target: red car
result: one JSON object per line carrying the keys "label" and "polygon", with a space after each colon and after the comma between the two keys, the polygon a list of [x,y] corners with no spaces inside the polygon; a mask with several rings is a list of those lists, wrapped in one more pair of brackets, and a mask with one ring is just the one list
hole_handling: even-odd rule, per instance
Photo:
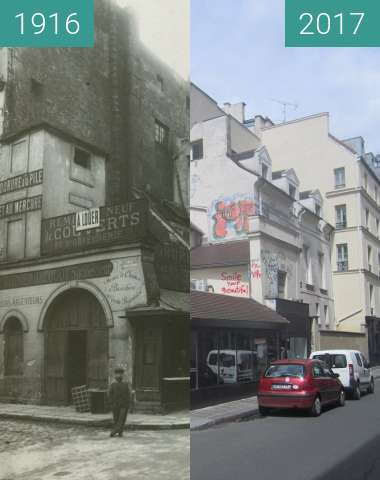
{"label": "red car", "polygon": [[261,415],[267,414],[269,410],[274,408],[289,409],[295,408],[308,410],[314,416],[320,416],[323,406],[334,403],[340,406],[344,406],[345,402],[345,394],[343,384],[338,380],[339,375],[335,373],[322,362],[317,360],[303,359],[295,360],[280,360],[272,363],[260,379],[258,391],[258,397],[259,411]]}

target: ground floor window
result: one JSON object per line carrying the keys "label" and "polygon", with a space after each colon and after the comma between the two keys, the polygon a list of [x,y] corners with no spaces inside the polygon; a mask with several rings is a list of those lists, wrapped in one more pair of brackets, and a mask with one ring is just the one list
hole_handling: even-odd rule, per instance
{"label": "ground floor window", "polygon": [[21,323],[17,318],[13,317],[6,321],[4,329],[4,372],[6,376],[21,375],[23,374],[23,331]]}
{"label": "ground floor window", "polygon": [[278,357],[276,334],[242,329],[206,328],[202,328],[191,331],[191,388],[195,390],[220,385],[229,385],[256,382],[261,374],[266,368],[269,362]]}

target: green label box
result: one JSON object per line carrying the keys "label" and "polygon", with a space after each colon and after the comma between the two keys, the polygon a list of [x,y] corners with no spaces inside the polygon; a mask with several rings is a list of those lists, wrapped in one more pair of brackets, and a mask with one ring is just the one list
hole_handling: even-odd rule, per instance
{"label": "green label box", "polygon": [[380,47],[380,0],[285,0],[285,47]]}
{"label": "green label box", "polygon": [[0,23],[0,47],[35,47],[39,48],[50,47],[94,47],[94,0],[3,0],[1,4]]}

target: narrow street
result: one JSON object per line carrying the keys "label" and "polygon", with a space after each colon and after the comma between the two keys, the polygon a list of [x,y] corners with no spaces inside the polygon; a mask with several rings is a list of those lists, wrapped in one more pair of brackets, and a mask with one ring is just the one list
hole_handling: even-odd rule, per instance
{"label": "narrow street", "polygon": [[0,480],[49,480],[60,478],[71,480],[116,480],[120,479],[141,480],[189,480],[189,430],[165,431],[127,431],[122,438],[109,438],[109,431],[91,427],[71,426],[46,423],[0,420]]}
{"label": "narrow street", "polygon": [[300,412],[276,412],[267,417],[227,424],[202,431],[191,432],[191,476],[193,480],[229,480],[233,478],[269,480],[276,478],[283,480],[378,480],[380,476],[380,380],[375,383],[377,391],[374,395],[364,395],[360,401],[347,400],[345,408],[327,408],[319,418],[312,418]]}

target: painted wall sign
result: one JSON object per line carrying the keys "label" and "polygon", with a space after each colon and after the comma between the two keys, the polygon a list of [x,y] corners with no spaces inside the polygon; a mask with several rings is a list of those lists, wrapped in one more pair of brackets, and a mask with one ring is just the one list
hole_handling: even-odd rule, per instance
{"label": "painted wall sign", "polygon": [[8,298],[2,299],[0,301],[0,308],[18,307],[21,306],[39,305],[43,303],[43,297],[41,296],[23,296],[15,297],[13,296]]}
{"label": "painted wall sign", "polygon": [[0,205],[0,219],[10,216],[29,212],[42,209],[42,195],[34,196],[17,200]]}
{"label": "painted wall sign", "polygon": [[243,195],[237,194],[231,197],[222,197],[212,202],[209,222],[210,226],[210,235],[212,240],[217,241],[217,240],[221,241],[228,240],[247,234],[249,230],[249,216],[255,215],[256,211],[256,204],[251,195]]}
{"label": "painted wall sign", "polygon": [[76,231],[76,215],[75,213],[43,220],[41,228],[41,250],[43,255],[65,253],[84,250],[93,247],[99,247],[114,244],[118,244],[142,240],[147,234],[147,222],[148,204],[143,200],[139,200],[133,202],[100,208],[100,220],[98,228],[89,229],[81,231]]}
{"label": "painted wall sign", "polygon": [[248,297],[249,295],[249,288],[248,283],[244,282],[244,277],[242,273],[238,272],[229,273],[227,272],[222,272],[221,275],[222,286],[221,287],[221,293],[228,295]]}
{"label": "painted wall sign", "polygon": [[0,195],[27,188],[35,186],[43,183],[43,169],[34,171],[17,176],[1,181],[0,182]]}
{"label": "painted wall sign", "polygon": [[94,228],[100,227],[100,208],[93,208],[76,213],[76,231],[82,231]]}
{"label": "painted wall sign", "polygon": [[107,277],[112,274],[113,264],[109,261],[98,261],[100,262],[95,262],[72,265],[66,267],[43,270],[40,270],[0,276],[0,290],[22,288],[30,286],[58,283],[93,278]]}

